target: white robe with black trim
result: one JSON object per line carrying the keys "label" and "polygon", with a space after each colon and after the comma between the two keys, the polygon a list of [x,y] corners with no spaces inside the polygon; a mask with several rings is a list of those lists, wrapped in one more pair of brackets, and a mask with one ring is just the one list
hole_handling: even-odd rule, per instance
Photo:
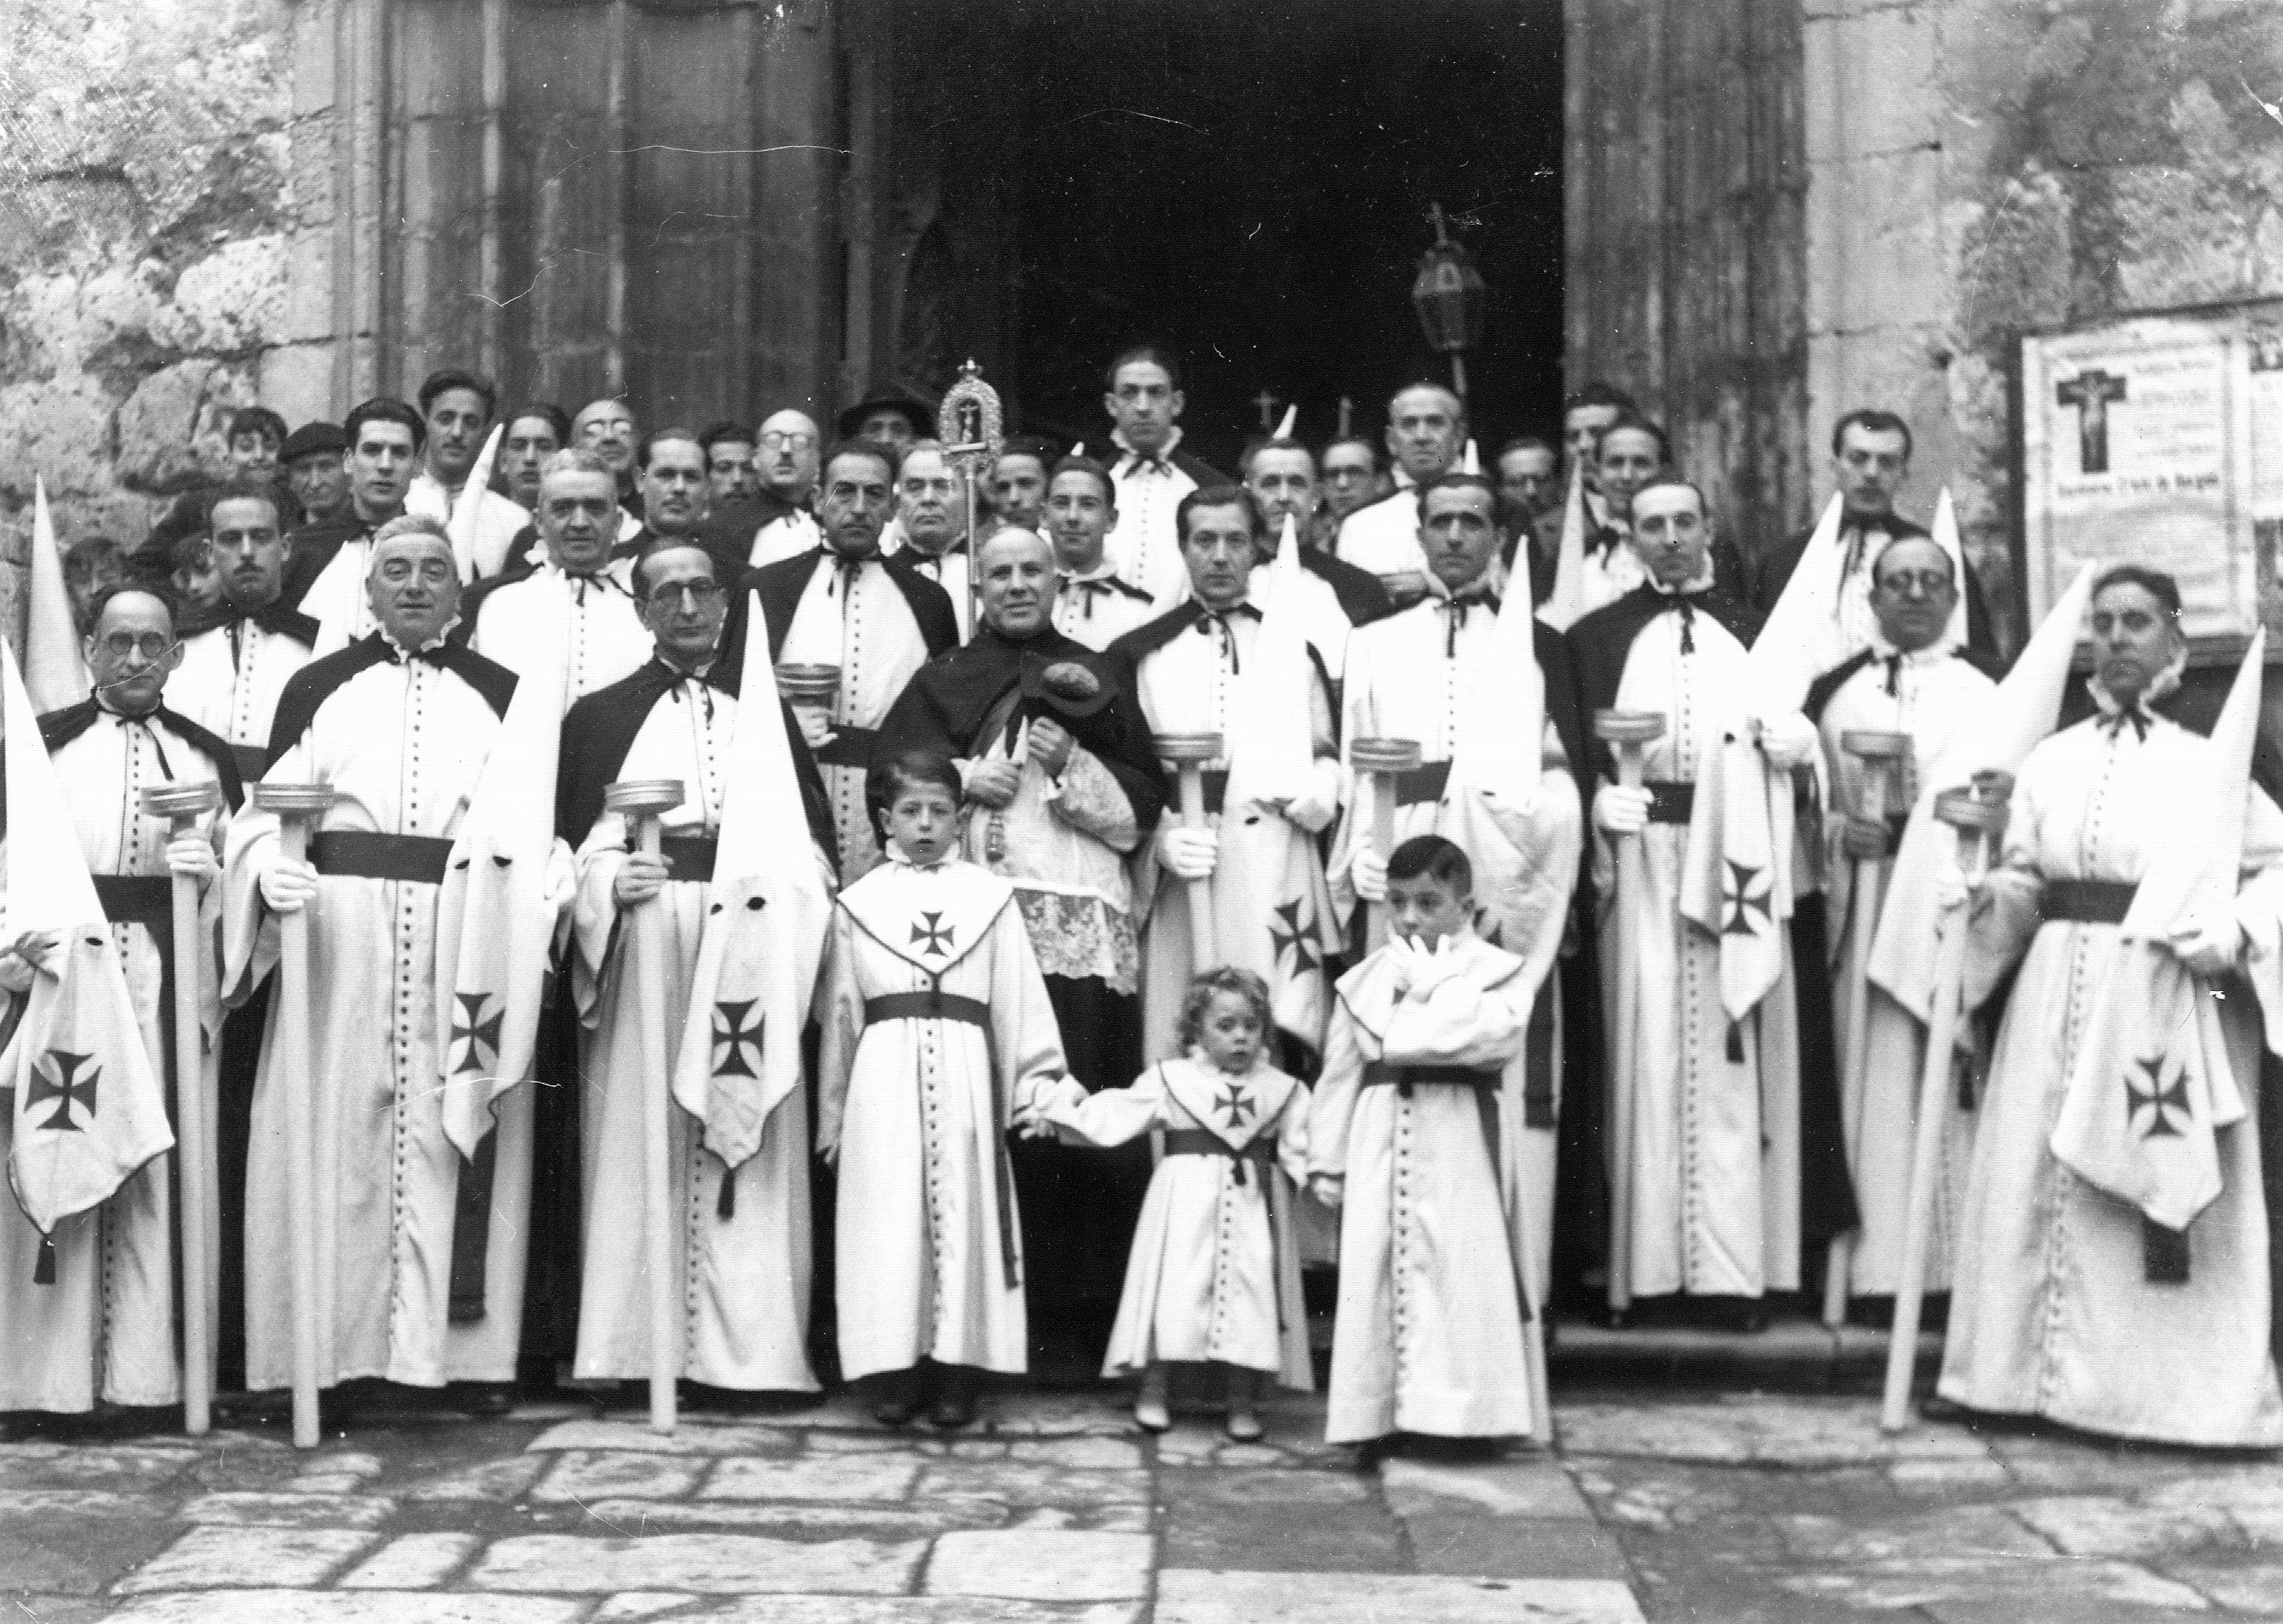
{"label": "white robe with black trim", "polygon": [[551,563],[542,563],[531,576],[490,591],[479,606],[468,644],[473,650],[521,674],[560,669],[565,674],[565,704],[628,676],[650,659],[654,642],[631,593],[631,560],[616,559],[593,577],[569,576]]}
{"label": "white robe with black trim", "polygon": [[[56,1224],[54,1285],[32,1281],[43,1239],[13,1200],[0,1198],[0,1409],[85,1413],[97,1403],[159,1407],[183,1397],[175,1327],[175,1218],[168,1207],[179,1153],[170,1150],[132,1174],[107,1201]],[[51,757],[90,873],[165,876],[169,824],[142,813],[140,792],[150,786],[218,779],[210,758],[162,721],[136,725],[107,711]],[[174,1012],[162,991],[164,967],[160,940],[145,924],[113,923],[110,929],[146,1051],[158,1062],[168,1053]],[[202,1084],[211,1103],[215,1079],[217,1017],[207,1024],[209,1045],[199,1059]],[[10,1153],[14,1112],[0,1107],[0,1160]],[[230,819],[226,807],[200,820],[216,839]],[[206,1255],[218,1259],[219,1231],[210,1215]],[[14,938],[0,907],[0,940]],[[210,960],[204,973],[211,1003],[214,967]]]}
{"label": "white robe with black trim", "polygon": [[[247,1386],[253,1390],[289,1387],[292,1374],[284,1100],[287,1089],[314,1089],[320,1386],[370,1376],[432,1388],[450,1380],[511,1381],[516,1373],[529,1206],[533,1090],[511,1089],[496,1105],[495,1159],[481,1318],[448,1324],[460,1155],[444,1133],[441,1051],[453,1035],[437,1029],[436,884],[324,874],[309,905],[311,1072],[279,1048],[275,997],[255,1092],[246,1197]],[[423,660],[386,659],[356,672],[322,702],[305,733],[271,766],[270,781],[330,784],[340,796],[315,827],[449,839],[456,834],[499,729],[500,717],[467,680]],[[277,818],[248,809],[230,828],[223,882],[224,989],[238,998],[276,967],[280,928],[260,898],[259,876],[278,859]]]}
{"label": "white robe with black trim", "polygon": [[[1844,749],[1844,734],[1858,730],[1899,732],[1911,736],[1911,754],[1888,771],[1887,812],[1905,812],[1914,804],[1924,779],[1961,723],[1987,707],[1997,688],[1990,677],[1950,649],[1938,649],[1903,657],[1889,694],[1890,667],[1884,657],[1859,669],[1832,694],[1818,719],[1835,814],[1827,822],[1829,922],[1835,1026],[1841,1063],[1851,1053],[1851,987],[1864,968],[1852,957],[1857,865],[1844,854],[1844,817],[1860,804],[1864,765]],[[1924,1025],[1874,983],[1870,983],[1864,1089],[1843,1075],[1842,1100],[1849,1164],[1862,1223],[1850,1253],[1850,1295],[1891,1295],[1899,1272],[1925,1038]],[[1975,1123],[1972,1113],[1955,1113],[1943,1139],[1943,1175],[1936,1185],[1935,1225],[1923,1279],[1927,1290],[1946,1291]],[[1888,863],[1877,865],[1874,907],[1883,896]]]}
{"label": "white robe with black trim", "polygon": [[[604,810],[578,851],[573,979],[583,1026],[581,1130],[585,1251],[574,1375],[580,1379],[644,1379],[651,1373],[643,1129],[644,1091],[667,1082],[649,1074],[634,991],[641,984],[636,959],[649,936],[618,909],[612,889],[626,859],[628,828],[623,814]],[[724,1163],[703,1146],[704,1124],[668,1098],[670,1194],[682,1316],[682,1377],[726,1389],[815,1391],[806,1351],[811,1263],[808,1163],[809,1128],[806,1090],[795,1089],[768,1120],[760,1151],[736,1173],[732,1215],[720,1215]],[[738,699],[687,677],[653,704],[615,778],[681,781],[685,801],[659,818],[666,836],[718,835]],[[710,886],[703,882],[671,879],[651,905],[663,921],[665,1006],[661,1023],[670,1076],[692,989]]]}
{"label": "white robe with black trim", "polygon": [[1399,1431],[1446,1436],[1519,1436],[1532,1426],[1526,1365],[1516,1173],[1502,1130],[1496,1155],[1477,1089],[1458,1081],[1366,1085],[1367,1067],[1444,1066],[1500,1073],[1499,1113],[1510,1110],[1519,1092],[1530,1002],[1521,960],[1468,933],[1443,944],[1458,960],[1457,972],[1422,998],[1398,991],[1384,949],[1341,977],[1324,1069],[1311,1106],[1307,1173],[1343,1179],[1340,1279],[1326,1430],[1329,1442],[1362,1441]]}
{"label": "white robe with black trim", "polygon": [[[922,1358],[1013,1374],[1026,1369],[1027,1337],[1017,1221],[1011,1183],[1001,1182],[1001,1138],[1017,1112],[1067,1071],[1056,1022],[1009,883],[956,858],[923,870],[900,860],[884,863],[840,894],[820,975],[819,1150],[838,1157],[837,1287],[840,1356],[845,1377],[910,1368]],[[868,1022],[868,1000],[931,990],[987,1005],[987,1026],[958,1020],[905,1017]]]}
{"label": "white robe with black trim", "polygon": [[183,659],[165,687],[168,704],[238,750],[250,753],[242,765],[252,765],[253,755],[266,752],[277,703],[286,682],[312,657],[311,643],[245,619],[232,626],[219,626],[183,639]]}

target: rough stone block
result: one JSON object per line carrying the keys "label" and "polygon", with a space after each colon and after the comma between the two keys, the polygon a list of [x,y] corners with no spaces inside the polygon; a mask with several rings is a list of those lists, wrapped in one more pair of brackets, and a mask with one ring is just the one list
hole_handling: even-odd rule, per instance
{"label": "rough stone block", "polygon": [[907,1499],[921,1467],[918,1461],[892,1455],[823,1455],[793,1459],[724,1457],[714,1468],[704,1491],[705,1498],[735,1500],[900,1501]]}
{"label": "rough stone block", "polygon": [[254,1527],[195,1527],[113,1588],[121,1595],[171,1590],[231,1588],[255,1575],[276,1586],[314,1587],[377,1543],[377,1536],[362,1531]]}
{"label": "rough stone block", "polygon": [[1381,1483],[1391,1509],[1403,1517],[1445,1513],[1468,1506],[1501,1517],[1591,1519],[1592,1511],[1566,1472],[1550,1459],[1468,1465],[1453,1465],[1398,1458],[1383,1464]]}
{"label": "rough stone block", "polygon": [[1615,1581],[1589,1580],[1484,1581],[1435,1575],[1412,1576],[1297,1573],[1226,1573],[1168,1568],[1159,1573],[1154,1617],[1157,1624],[1383,1624],[1390,1619],[1417,1620],[1422,1624],[1642,1624],[1642,1613],[1629,1588]]}
{"label": "rough stone block", "polygon": [[573,1624],[587,1604],[581,1599],[456,1595],[432,1592],[311,1591],[294,1589],[246,1589],[139,1597],[111,1616],[136,1624]]}
{"label": "rough stone block", "polygon": [[670,1589],[705,1594],[840,1592],[892,1596],[908,1590],[925,1547],[921,1542],[894,1542],[859,1540],[802,1542],[739,1535],[670,1534],[644,1538],[600,1538],[550,1535],[508,1538],[495,1543],[464,1582],[480,1590],[577,1593]]}
{"label": "rough stone block", "polygon": [[596,1450],[566,1452],[532,1492],[531,1498],[539,1503],[581,1503],[608,1496],[674,1500],[688,1494],[697,1485],[702,1463],[657,1455]]}
{"label": "rough stone block", "polygon": [[270,1492],[225,1492],[205,1495],[187,1504],[179,1513],[180,1519],[190,1523],[305,1528],[375,1528],[394,1513],[394,1503],[387,1498],[344,1495]]}
{"label": "rough stone block", "polygon": [[191,354],[238,354],[277,338],[286,298],[286,238],[277,235],[262,235],[228,243],[214,253],[188,266],[175,282],[172,301],[152,323],[155,336],[170,347]]}
{"label": "rough stone block", "polygon": [[209,383],[219,369],[214,361],[197,358],[166,367],[144,378],[118,411],[117,471],[120,478],[152,492],[187,490],[207,477],[209,471],[194,446]]}
{"label": "rough stone block", "polygon": [[927,1575],[928,1594],[994,1597],[1050,1602],[1092,1602],[1140,1599],[1148,1594],[1153,1543],[1146,1535],[1011,1530],[949,1534],[938,1540]]}
{"label": "rough stone block", "polygon": [[259,361],[261,398],[293,424],[321,419],[341,409],[331,403],[335,348],[331,341],[279,346],[264,351]]}
{"label": "rough stone block", "polygon": [[479,1550],[482,1542],[474,1535],[440,1532],[411,1535],[393,1540],[347,1574],[339,1581],[344,1589],[407,1590],[426,1589],[441,1583]]}
{"label": "rough stone block", "polygon": [[[18,384],[0,388],[0,493],[24,502],[32,498],[35,475],[44,478],[51,498],[100,490],[109,484],[106,455],[113,403],[97,381],[82,375],[69,375],[48,380]],[[183,439],[195,415],[195,392],[182,401],[181,433]]]}

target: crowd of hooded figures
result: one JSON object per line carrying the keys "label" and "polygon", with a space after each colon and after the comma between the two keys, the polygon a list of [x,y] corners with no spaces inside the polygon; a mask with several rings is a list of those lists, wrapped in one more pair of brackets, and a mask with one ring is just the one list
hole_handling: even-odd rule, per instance
{"label": "crowd of hooded figures", "polygon": [[1910,427],[1876,409],[1839,421],[1829,509],[1792,538],[1733,538],[1632,401],[1595,385],[1563,401],[1562,433],[1477,452],[1459,397],[1430,382],[1395,393],[1381,445],[1264,434],[1227,477],[1183,449],[1178,361],[1143,346],[1106,369],[1107,435],[1091,449],[1017,438],[978,462],[893,393],[850,408],[832,444],[806,416],[642,432],[625,401],[513,407],[463,370],[294,431],[257,408],[231,422],[231,470],[127,549],[83,537],[63,553],[41,498],[23,649],[5,664],[4,1131],[14,1201],[0,1217],[0,1412],[74,1412],[292,1392],[345,1419],[390,1383],[484,1414],[533,1380],[695,1403],[782,1403],[848,1380],[883,1424],[969,1424],[983,1382],[1071,1361],[1132,1382],[1140,1426],[1171,1426],[1180,1367],[1210,1367],[1230,1435],[1257,1438],[1267,1390],[1316,1386],[1310,1312],[1329,1304],[1329,1439],[1545,1437],[1549,1314],[1758,1328],[1772,1302],[1879,1322],[1947,1310],[1938,1393],[1966,1410],[2038,1415],[2125,1437],[2237,1447],[2280,1443],[2263,1135],[2283,1038],[2283,825],[2256,756],[2258,645],[2231,690],[2191,684],[2174,581],[2129,563],[2077,581],[2006,665],[1944,493],[1928,525],[1902,517]]}

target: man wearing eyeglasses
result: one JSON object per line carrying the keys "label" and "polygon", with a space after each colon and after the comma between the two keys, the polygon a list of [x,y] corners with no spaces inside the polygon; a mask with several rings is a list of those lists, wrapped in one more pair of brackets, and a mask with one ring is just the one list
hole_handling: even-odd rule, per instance
{"label": "man wearing eyeglasses", "polygon": [[538,563],[528,561],[471,589],[463,600],[459,635],[471,649],[523,675],[563,682],[563,705],[626,676],[650,657],[651,639],[637,610],[630,583],[630,559],[616,552],[618,501],[615,479],[608,465],[593,452],[575,447],[557,454],[542,470],[535,520],[545,557]]}
{"label": "man wearing eyeglasses", "polygon": [[[1876,621],[1871,642],[1812,684],[1804,711],[1819,728],[1831,789],[1826,870],[1828,920],[1844,922],[1856,906],[1880,906],[1879,896],[1852,896],[1858,865],[1892,858],[1914,795],[1966,719],[1987,711],[1995,691],[1996,663],[1959,642],[1959,587],[1951,556],[1928,536],[1905,534],[1888,540],[1872,562],[1868,605]],[[1859,1086],[1844,1077],[1848,1148],[1862,1226],[1850,1254],[1847,1295],[1891,1296],[1899,1273],[1916,1094],[1924,1045],[1923,1023],[1871,983],[1865,1072]],[[1847,734],[1860,730],[1903,734],[1910,742],[1909,758],[1887,774],[1884,805],[1862,816],[1863,760],[1844,749]],[[1960,1117],[1944,1143],[1939,1211],[1952,1211],[1962,1194],[1974,1118]],[[1843,932],[1830,980],[1841,1055],[1850,1052],[1843,1025],[1851,1006],[1848,994],[1863,968],[1853,962],[1851,935]],[[1927,1289],[1947,1290],[1954,1238],[1938,1232],[1927,1267]]]}
{"label": "man wearing eyeglasses", "polygon": [[816,499],[822,443],[817,424],[803,413],[791,409],[776,412],[762,423],[756,441],[755,463],[760,487],[751,503],[719,511],[707,526],[706,540],[717,558],[735,557],[756,568],[812,549],[822,539],[812,508]]}
{"label": "man wearing eyeglasses", "polygon": [[[154,1059],[169,1053],[170,883],[175,874],[210,886],[219,871],[215,845],[241,796],[238,777],[226,745],[163,703],[164,690],[180,659],[169,599],[152,587],[116,586],[98,596],[82,649],[95,685],[91,698],[41,718],[39,727],[110,927],[108,934],[125,975],[141,1040]],[[181,1401],[173,1331],[172,1240],[167,1162],[156,1162],[134,1173],[97,1211],[56,1227],[53,1284],[35,1284],[30,1262],[41,1239],[11,1205],[0,1216],[0,1323],[8,1325],[10,1355],[0,1372],[0,1409],[87,1412],[99,1402],[136,1407]],[[140,796],[144,787],[196,781],[219,783],[224,805],[181,835],[143,812]],[[206,1087],[212,1088],[214,1055],[207,1052]]]}
{"label": "man wearing eyeglasses", "polygon": [[309,662],[319,628],[316,618],[283,602],[283,579],[289,550],[276,496],[266,482],[239,478],[216,491],[208,512],[208,532],[222,597],[220,616],[183,625],[181,659],[171,686],[177,709],[228,743],[242,777],[258,779],[268,765],[267,747],[277,701],[288,679]]}
{"label": "man wearing eyeglasses", "polygon": [[[879,838],[866,805],[865,782],[877,731],[911,678],[929,659],[959,644],[957,618],[945,589],[916,570],[908,551],[884,556],[879,543],[892,511],[897,468],[894,451],[877,442],[854,441],[838,446],[825,461],[819,504],[822,545],[757,570],[747,579],[760,598],[773,663],[826,667],[838,671],[838,687],[829,708],[802,705],[795,714],[821,768],[832,806],[842,881],[852,883],[880,861]],[[744,618],[734,605],[722,657],[740,658]]]}
{"label": "man wearing eyeglasses", "polygon": [[[578,1380],[639,1380],[650,1373],[641,1100],[649,1078],[623,919],[643,908],[665,914],[666,1028],[677,1031],[692,991],[736,733],[741,672],[719,654],[727,602],[712,555],[691,541],[665,539],[635,560],[630,579],[653,651],[635,672],[573,704],[562,733],[558,835],[579,852],[572,975],[590,1022],[580,1037],[586,1241],[574,1370]],[[805,1352],[810,1236],[805,1107],[791,1102],[773,1118],[752,1172],[735,1179],[725,1207],[723,1163],[702,1146],[699,1122],[674,1108],[668,1212],[681,1216],[682,1272],[677,1294],[690,1305],[683,1375],[689,1379],[729,1391],[814,1391],[816,1382]],[[660,855],[629,850],[627,819],[603,805],[605,786],[624,779],[679,781],[685,800],[664,814]],[[784,722],[817,859],[829,877],[834,834],[821,779],[788,707]],[[773,688],[753,698],[783,707]]]}

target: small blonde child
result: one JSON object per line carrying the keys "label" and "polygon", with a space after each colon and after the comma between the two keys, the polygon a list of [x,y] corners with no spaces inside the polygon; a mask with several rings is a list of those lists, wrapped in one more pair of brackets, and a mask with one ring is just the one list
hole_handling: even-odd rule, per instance
{"label": "small blonde child", "polygon": [[1130,1088],[1087,1095],[1073,1084],[1060,1089],[1042,1114],[1066,1141],[1109,1148],[1163,1129],[1165,1151],[1149,1188],[1136,1229],[1103,1374],[1142,1373],[1134,1418],[1148,1431],[1168,1429],[1168,1365],[1173,1363],[1211,1363],[1226,1371],[1227,1434],[1243,1441],[1261,1436],[1257,1398],[1265,1374],[1301,1390],[1313,1387],[1293,1225],[1294,1206],[1305,1161],[1309,1091],[1265,1060],[1271,1024],[1269,991],[1258,974],[1225,967],[1196,975],[1188,987],[1179,1030],[1184,1054],[1150,1067]]}

